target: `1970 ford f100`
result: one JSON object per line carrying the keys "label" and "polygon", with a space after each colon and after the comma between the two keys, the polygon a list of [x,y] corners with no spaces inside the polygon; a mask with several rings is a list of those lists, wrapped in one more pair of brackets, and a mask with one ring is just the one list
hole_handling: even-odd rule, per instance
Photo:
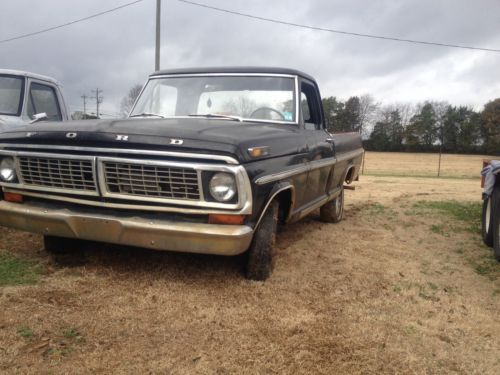
{"label": "1970 ford f100", "polygon": [[174,251],[228,255],[247,252],[246,277],[264,281],[271,273],[274,255],[273,249],[277,224],[296,221],[320,207],[321,219],[329,223],[342,220],[344,200],[344,182],[350,183],[358,177],[363,151],[359,134],[331,134],[327,132],[318,85],[312,77],[294,69],[240,67],[167,70],[153,73],[138,98],[128,119],[75,121],[59,123],[41,122],[10,130],[0,135],[0,225],[43,234],[46,250],[53,253],[71,249],[71,242],[80,239]]}

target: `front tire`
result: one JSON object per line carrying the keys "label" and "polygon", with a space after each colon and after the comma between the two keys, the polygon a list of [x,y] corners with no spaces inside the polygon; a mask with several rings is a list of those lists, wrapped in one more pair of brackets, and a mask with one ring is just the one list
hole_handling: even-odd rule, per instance
{"label": "front tire", "polygon": [[78,240],[68,238],[52,236],[43,236],[44,244],[44,249],[49,253],[55,255],[62,255],[69,254],[76,249],[78,244]]}
{"label": "front tire", "polygon": [[78,266],[84,264],[85,260],[84,247],[84,241],[76,239],[52,236],[44,236],[44,249],[50,254],[53,261],[60,266]]}
{"label": "front tire", "polygon": [[492,247],[493,245],[493,232],[494,208],[495,204],[494,199],[494,194],[493,194],[487,198],[483,201],[482,216],[481,225],[482,237],[483,241],[487,246]]}
{"label": "front tire", "polygon": [[247,279],[260,281],[264,281],[271,275],[274,265],[276,233],[278,220],[279,205],[277,200],[273,200],[268,207],[255,233],[251,244],[247,254],[248,255],[245,275]]}
{"label": "front tire", "polygon": [[341,221],[343,217],[344,211],[344,189],[342,186],[341,192],[339,196],[333,200],[326,203],[320,209],[320,217],[322,221],[330,223],[337,223]]}

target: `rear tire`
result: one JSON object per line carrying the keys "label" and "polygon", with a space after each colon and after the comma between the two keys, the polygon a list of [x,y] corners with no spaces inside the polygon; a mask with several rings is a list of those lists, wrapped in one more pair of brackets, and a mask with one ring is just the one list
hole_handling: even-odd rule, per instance
{"label": "rear tire", "polygon": [[252,243],[247,253],[247,262],[245,275],[247,279],[261,281],[266,280],[271,274],[274,267],[276,233],[278,220],[279,204],[277,200],[273,200],[268,207],[253,237]]}
{"label": "rear tire", "polygon": [[493,198],[494,205],[492,205],[493,217],[492,221],[493,243],[494,255],[498,262],[500,259],[500,188],[498,185],[494,190],[492,196],[494,196],[494,200]]}
{"label": "rear tire", "polygon": [[495,204],[494,199],[494,194],[493,194],[483,201],[481,228],[483,241],[487,246],[492,247],[493,245],[493,230],[494,208]]}
{"label": "rear tire", "polygon": [[326,203],[320,209],[320,217],[322,221],[330,223],[337,223],[341,221],[343,217],[344,211],[344,189],[342,186],[341,192],[339,196],[333,200]]}

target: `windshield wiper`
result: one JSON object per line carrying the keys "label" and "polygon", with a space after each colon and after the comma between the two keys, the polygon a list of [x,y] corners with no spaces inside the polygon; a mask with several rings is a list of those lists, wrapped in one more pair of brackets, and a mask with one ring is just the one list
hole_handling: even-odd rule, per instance
{"label": "windshield wiper", "polygon": [[130,118],[133,117],[154,117],[165,118],[165,116],[157,114],[152,113],[148,113],[144,112],[145,113],[137,114],[136,114],[129,116]]}
{"label": "windshield wiper", "polygon": [[241,117],[237,116],[229,115],[215,114],[210,113],[206,114],[190,114],[187,116],[192,117],[196,117],[215,118],[223,118],[230,119],[241,122],[243,121]]}

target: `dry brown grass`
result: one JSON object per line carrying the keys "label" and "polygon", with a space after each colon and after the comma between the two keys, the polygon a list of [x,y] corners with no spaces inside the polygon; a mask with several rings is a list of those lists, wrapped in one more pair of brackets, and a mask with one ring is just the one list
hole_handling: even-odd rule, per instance
{"label": "dry brown grass", "polygon": [[[461,224],[433,212],[415,213],[414,203],[423,200],[479,201],[480,191],[477,180],[380,177],[366,176],[358,183],[356,191],[346,193],[346,219],[338,224],[321,224],[315,215],[285,228],[279,235],[277,267],[272,277],[265,283],[246,281],[241,274],[242,259],[158,252],[91,245],[82,264],[71,266],[55,265],[42,250],[39,236],[0,229],[0,250],[21,254],[44,264],[45,275],[37,285],[0,288],[0,372],[11,373],[201,373],[287,373],[291,374],[332,373],[467,373],[500,374],[500,285],[490,251],[481,245],[478,235],[459,229]],[[493,266],[490,274],[479,274],[474,265],[481,261]],[[443,225],[445,233],[434,233],[431,225]],[[27,328],[33,331],[33,337],[22,337]]]}
{"label": "dry brown grass", "polygon": [[[366,174],[379,175],[406,176],[437,176],[439,161],[439,154],[426,153],[400,153],[378,152],[366,152],[364,170]],[[482,166],[482,160],[495,158],[494,156],[478,155],[443,154],[441,161],[441,176],[447,177],[474,178],[478,177]]]}

